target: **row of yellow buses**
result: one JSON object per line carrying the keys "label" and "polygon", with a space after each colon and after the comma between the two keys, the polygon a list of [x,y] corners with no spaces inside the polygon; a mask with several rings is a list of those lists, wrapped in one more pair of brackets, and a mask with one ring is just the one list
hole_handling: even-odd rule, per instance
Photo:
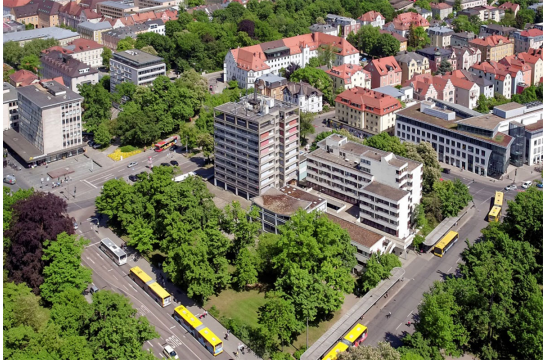
{"label": "row of yellow buses", "polygon": [[494,203],[488,215],[488,221],[491,222],[497,222],[500,220],[503,203],[504,194],[502,192],[496,191],[494,199]]}
{"label": "row of yellow buses", "polygon": [[171,304],[172,300],[172,296],[162,287],[154,280],[147,274],[137,266],[130,269],[129,277],[137,284],[148,293],[150,297],[154,299],[160,306],[165,307]]}
{"label": "row of yellow buses", "polygon": [[359,323],[357,323],[344,338],[333,347],[322,359],[325,360],[336,360],[339,353],[345,352],[349,347],[357,347],[366,339],[368,334],[367,327]]}
{"label": "row of yellow buses", "polygon": [[207,327],[184,306],[181,305],[176,307],[174,311],[173,318],[181,325],[205,347],[212,355],[217,356],[223,352],[223,342]]}

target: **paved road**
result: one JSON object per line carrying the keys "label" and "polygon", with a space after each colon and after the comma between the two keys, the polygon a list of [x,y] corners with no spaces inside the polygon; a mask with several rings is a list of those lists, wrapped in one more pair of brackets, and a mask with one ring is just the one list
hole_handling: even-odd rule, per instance
{"label": "paved road", "polygon": [[323,120],[326,119],[332,118],[335,114],[334,110],[325,113],[317,115],[316,115],[313,121],[313,125],[315,128],[315,133],[313,134],[308,135],[308,144],[312,144],[318,134],[326,131],[330,131],[332,129],[323,124]]}
{"label": "paved road", "polygon": [[[402,345],[401,339],[407,333],[412,333],[414,330],[413,326],[407,326],[407,321],[414,322],[417,318],[417,307],[422,300],[423,293],[429,290],[434,281],[441,280],[450,274],[454,274],[461,259],[460,254],[466,247],[465,240],[469,239],[472,244],[481,235],[480,230],[487,226],[486,216],[490,208],[490,200],[496,191],[501,189],[500,185],[492,182],[489,184],[476,182],[466,179],[461,175],[452,173],[449,175],[445,175],[445,179],[460,178],[465,184],[469,184],[469,189],[474,198],[476,213],[460,228],[455,227],[454,230],[459,232],[461,238],[447,253],[444,257],[440,258],[430,254],[420,255],[405,268],[406,273],[402,288],[395,294],[390,294],[389,301],[381,307],[376,316],[365,319],[369,328],[369,336],[366,341],[367,345],[375,345],[381,341],[388,341],[394,346]],[[505,192],[505,200],[513,200],[517,191]],[[389,312],[393,313],[390,318],[385,317]]]}

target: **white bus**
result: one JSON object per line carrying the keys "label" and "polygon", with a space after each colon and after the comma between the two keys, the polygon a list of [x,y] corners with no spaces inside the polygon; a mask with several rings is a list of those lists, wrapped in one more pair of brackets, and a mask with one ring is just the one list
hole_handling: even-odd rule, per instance
{"label": "white bus", "polygon": [[194,172],[188,172],[188,173],[178,176],[172,179],[176,182],[180,182],[184,180],[190,176],[196,176],[196,173]]}
{"label": "white bus", "polygon": [[111,259],[119,266],[126,264],[127,260],[127,254],[112,241],[108,237],[101,240],[99,248]]}

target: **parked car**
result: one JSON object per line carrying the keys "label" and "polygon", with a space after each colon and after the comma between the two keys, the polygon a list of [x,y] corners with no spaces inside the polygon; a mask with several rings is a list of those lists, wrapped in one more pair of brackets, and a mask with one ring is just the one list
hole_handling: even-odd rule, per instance
{"label": "parked car", "polygon": [[448,168],[444,168],[443,171],[445,174],[450,174],[450,169]]}
{"label": "parked car", "polygon": [[517,186],[513,184],[511,185],[509,185],[505,187],[505,189],[506,191],[515,190],[517,189]]}
{"label": "parked car", "polygon": [[3,182],[12,185],[16,184],[16,177],[13,175],[6,175],[5,177],[4,175]]}
{"label": "parked car", "polygon": [[170,151],[174,151],[178,148],[177,147],[176,145],[172,145],[170,148]]}
{"label": "parked car", "polygon": [[172,166],[177,166],[180,164],[175,160],[171,160],[170,163]]}
{"label": "parked car", "polygon": [[95,293],[99,291],[98,287],[97,287],[92,283],[90,287],[90,292],[91,294]]}
{"label": "parked car", "polygon": [[172,166],[168,163],[163,163],[159,164],[162,166],[168,166],[166,167]]}
{"label": "parked car", "polygon": [[78,228],[79,227],[77,222],[74,222],[74,230],[77,230]]}
{"label": "parked car", "polygon": [[138,165],[138,162],[132,162],[128,164],[127,167],[130,168],[134,167],[134,166]]}
{"label": "parked car", "polygon": [[165,345],[163,351],[167,358],[178,359],[179,359],[178,355],[177,354],[174,350],[170,345]]}
{"label": "parked car", "polygon": [[536,186],[539,188],[543,188],[543,183],[538,183]]}
{"label": "parked car", "polygon": [[522,188],[526,189],[530,187],[532,185],[532,181],[526,181],[522,184]]}
{"label": "parked car", "polygon": [[138,181],[138,177],[135,175],[131,175],[128,177],[130,181],[134,182]]}
{"label": "parked car", "polygon": [[97,143],[95,143],[92,145],[93,149],[98,149],[102,147],[102,145]]}

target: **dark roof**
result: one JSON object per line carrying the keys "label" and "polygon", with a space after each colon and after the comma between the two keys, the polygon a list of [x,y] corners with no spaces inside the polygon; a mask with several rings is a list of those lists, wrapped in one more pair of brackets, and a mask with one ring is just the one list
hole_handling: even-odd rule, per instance
{"label": "dark roof", "polygon": [[[59,72],[72,78],[78,77],[82,75],[87,75],[99,72],[97,69],[91,68],[86,64],[68,55],[64,54],[57,50],[53,50],[46,54],[43,54],[41,58],[41,62],[53,67],[57,69]],[[80,73],[80,71],[85,69],[89,69],[84,73]]]}
{"label": "dark roof", "polygon": [[415,51],[417,52],[416,53],[426,56],[434,56],[438,51],[441,55],[439,56],[449,56],[453,53],[451,49],[439,48],[432,46]]}
{"label": "dark roof", "polygon": [[301,94],[301,93],[306,96],[310,96],[315,93],[318,97],[323,95],[323,93],[312,86],[310,84],[303,82],[296,83],[292,82],[288,82],[288,84],[284,91],[287,91],[292,94]]}
{"label": "dark roof", "polygon": [[61,4],[57,2],[49,0],[41,1],[38,10],[39,13],[43,13],[49,15],[49,16],[54,15],[58,15]]}
{"label": "dark roof", "polygon": [[383,239],[384,236],[371,231],[356,223],[351,222],[331,214],[327,213],[328,219],[337,224],[343,229],[347,231],[352,241],[356,243],[360,244],[368,248],[370,248],[379,241]]}
{"label": "dark roof", "polygon": [[16,18],[22,18],[36,15],[38,14],[38,10],[39,4],[35,3],[31,3],[20,7],[13,8],[14,13]]}
{"label": "dark roof", "polygon": [[463,32],[459,32],[452,35],[452,36],[461,38],[470,39],[474,39],[476,35],[472,32],[469,32],[465,31]]}

